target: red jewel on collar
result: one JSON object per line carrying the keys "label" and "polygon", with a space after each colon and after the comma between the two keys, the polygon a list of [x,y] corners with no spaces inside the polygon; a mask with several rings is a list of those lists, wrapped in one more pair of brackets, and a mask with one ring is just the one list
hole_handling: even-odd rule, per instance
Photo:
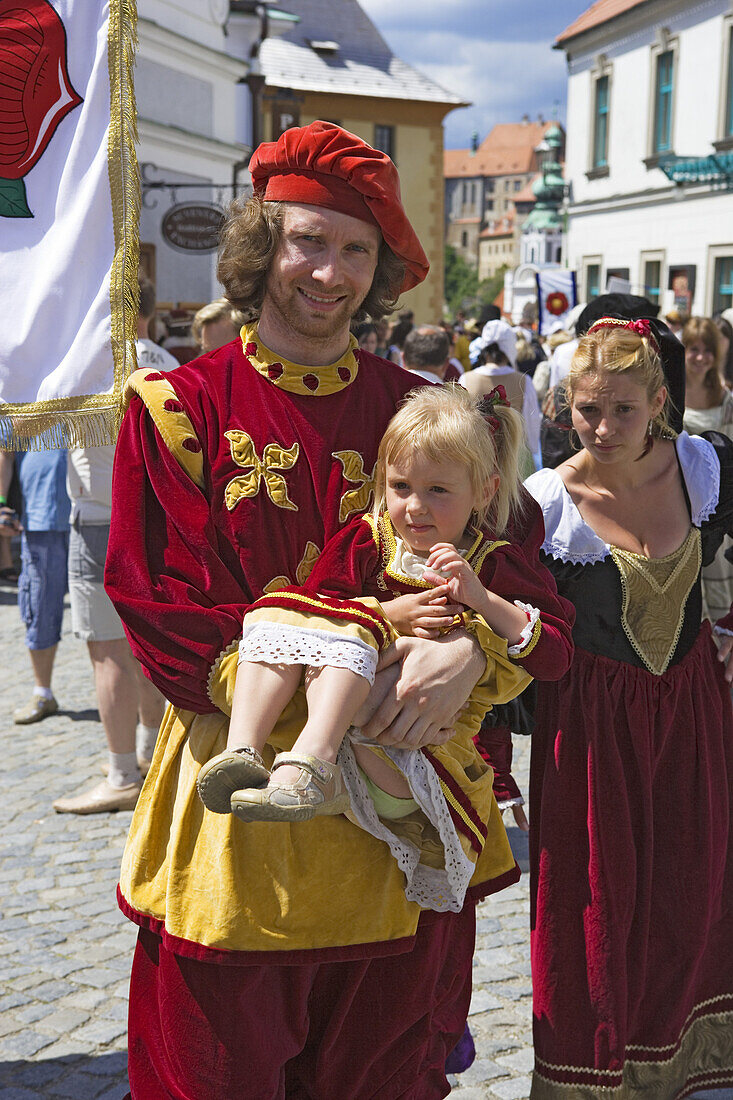
{"label": "red jewel on collar", "polygon": [[183,412],[183,405],[178,400],[169,399],[164,402],[164,410],[172,412]]}
{"label": "red jewel on collar", "polygon": [[342,381],[347,382],[351,381],[351,372],[349,368],[343,367],[338,367],[338,374]]}
{"label": "red jewel on collar", "polygon": [[253,342],[248,342],[244,348],[244,352],[246,356],[255,356],[257,353],[257,344]]}
{"label": "red jewel on collar", "polygon": [[164,376],[159,372],[156,372],[145,375],[145,381],[154,381],[163,380]]}
{"label": "red jewel on collar", "polygon": [[275,363],[267,366],[267,373],[269,378],[274,381],[280,378],[283,374],[284,369],[281,363]]}
{"label": "red jewel on collar", "polygon": [[311,391],[314,392],[318,389],[320,382],[319,378],[313,374],[308,374],[303,376],[302,381],[304,385]]}

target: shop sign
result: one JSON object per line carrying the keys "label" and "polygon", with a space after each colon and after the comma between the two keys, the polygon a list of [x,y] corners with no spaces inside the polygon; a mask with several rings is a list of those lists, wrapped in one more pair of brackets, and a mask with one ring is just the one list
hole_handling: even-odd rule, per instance
{"label": "shop sign", "polygon": [[172,207],[166,212],[161,225],[162,237],[174,248],[182,251],[201,253],[215,251],[219,245],[220,235],[224,219],[224,213],[220,207],[211,203],[181,203]]}

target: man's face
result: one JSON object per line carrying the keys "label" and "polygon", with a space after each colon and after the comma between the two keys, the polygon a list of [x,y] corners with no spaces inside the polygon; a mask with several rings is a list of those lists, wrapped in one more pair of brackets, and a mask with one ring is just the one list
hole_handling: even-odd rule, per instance
{"label": "man's face", "polygon": [[307,204],[285,204],[282,237],[269,269],[259,328],[279,337],[324,340],[327,347],[331,341],[347,341],[350,322],[370,289],[376,268],[381,236],[374,226],[342,213]]}

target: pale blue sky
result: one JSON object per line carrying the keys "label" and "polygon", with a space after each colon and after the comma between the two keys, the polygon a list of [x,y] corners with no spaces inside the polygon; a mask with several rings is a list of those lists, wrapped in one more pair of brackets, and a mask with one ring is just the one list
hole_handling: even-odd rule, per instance
{"label": "pale blue sky", "polygon": [[525,112],[534,119],[540,111],[547,118],[552,117],[553,105],[559,100],[559,121],[565,122],[566,66],[564,52],[552,49],[554,38],[591,5],[591,0],[358,0],[396,54],[445,87],[473,103],[472,107],[452,111],[445,120],[446,148],[468,147],[474,129],[482,140],[494,123],[519,121]]}

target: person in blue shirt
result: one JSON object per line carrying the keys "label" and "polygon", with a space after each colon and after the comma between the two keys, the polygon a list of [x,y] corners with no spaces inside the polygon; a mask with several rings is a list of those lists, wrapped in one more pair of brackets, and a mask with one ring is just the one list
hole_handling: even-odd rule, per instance
{"label": "person in blue shirt", "polygon": [[23,501],[21,520],[21,570],[18,586],[18,607],[26,629],[25,643],[29,652],[35,684],[30,702],[14,710],[13,720],[17,725],[34,723],[56,713],[58,705],[51,688],[54,661],[61,634],[64,598],[67,588],[67,556],[68,552],[70,503],[66,488],[66,450],[53,450],[18,452],[16,458]]}

